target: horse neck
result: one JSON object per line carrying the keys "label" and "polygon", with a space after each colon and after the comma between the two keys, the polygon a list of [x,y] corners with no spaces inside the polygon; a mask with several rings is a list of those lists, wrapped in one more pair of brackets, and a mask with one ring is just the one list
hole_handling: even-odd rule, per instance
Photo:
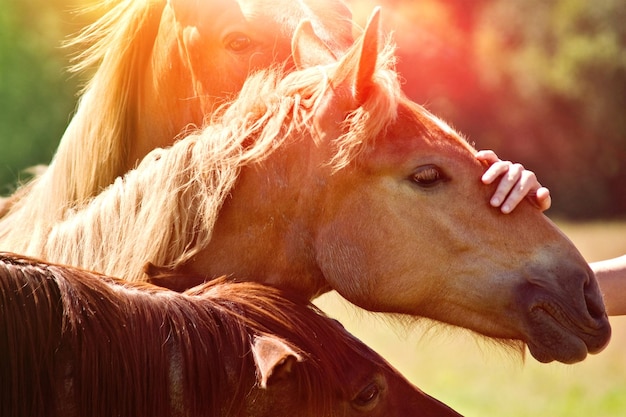
{"label": "horse neck", "polygon": [[[78,266],[135,281],[144,280],[143,268],[147,261],[160,265],[176,265],[195,253],[195,245],[203,246],[210,237],[213,222],[222,199],[236,177],[234,173],[228,176],[223,168],[218,173],[231,177],[231,182],[219,185],[217,189],[210,178],[206,180],[195,178],[194,167],[199,167],[210,158],[210,150],[205,154],[196,149],[204,144],[193,138],[188,138],[167,150],[156,150],[145,159],[138,169],[130,171],[80,209],[71,210],[62,220],[47,225],[45,230],[36,228],[27,223],[32,232],[23,239],[28,254],[50,261]],[[192,158],[193,153],[199,153],[198,161]]]}

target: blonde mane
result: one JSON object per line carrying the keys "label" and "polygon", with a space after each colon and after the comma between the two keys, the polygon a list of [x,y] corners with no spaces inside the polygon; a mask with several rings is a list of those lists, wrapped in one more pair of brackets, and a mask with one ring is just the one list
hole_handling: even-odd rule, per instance
{"label": "blonde mane", "polygon": [[[311,117],[329,89],[334,87],[329,82],[338,65],[327,67],[315,67],[285,75],[276,68],[257,72],[247,80],[238,98],[229,105],[222,107],[204,129],[181,139],[168,148],[153,150],[138,167],[117,180],[85,206],[68,212],[62,221],[47,229],[22,250],[24,254],[41,257],[49,261],[69,264],[132,280],[144,280],[143,268],[146,262],[175,269],[208,245],[216,219],[223,203],[235,184],[242,167],[262,161],[286,141],[313,141]],[[329,163],[339,170],[359,154],[396,117],[398,101],[403,98],[393,65],[393,47],[389,42],[380,55],[375,85],[365,102],[347,117],[345,134],[334,142],[336,156]],[[346,56],[348,65],[357,65],[359,40]]]}
{"label": "blonde mane", "polygon": [[6,201],[3,215],[0,219],[0,248],[14,250],[24,250],[32,239],[41,239],[49,225],[60,221],[68,209],[79,207],[125,172],[129,143],[135,132],[132,115],[136,108],[138,77],[144,70],[156,35],[162,10],[165,4],[165,0],[134,0],[119,2],[103,17],[78,35],[68,46],[87,45],[86,49],[76,57],[73,71],[85,71],[97,65],[98,69],[85,87],[79,100],[76,112],[62,138],[57,151],[49,167],[42,174],[23,186]]}

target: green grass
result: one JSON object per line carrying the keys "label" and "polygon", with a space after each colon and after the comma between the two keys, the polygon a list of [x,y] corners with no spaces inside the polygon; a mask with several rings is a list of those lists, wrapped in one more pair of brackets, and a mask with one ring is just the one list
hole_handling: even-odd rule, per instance
{"label": "green grass", "polygon": [[[315,302],[332,316],[338,319],[354,334],[377,351],[420,388],[451,406],[467,417],[617,417],[626,416],[626,317],[611,318],[613,333],[612,341],[604,351],[575,365],[540,364],[527,353],[525,361],[498,346],[463,331],[440,326],[431,327],[419,325],[406,330],[402,325],[394,324],[382,316],[364,312],[350,305],[332,292]],[[596,223],[575,223],[557,222],[563,231],[570,237],[589,262],[626,254],[626,222]]]}

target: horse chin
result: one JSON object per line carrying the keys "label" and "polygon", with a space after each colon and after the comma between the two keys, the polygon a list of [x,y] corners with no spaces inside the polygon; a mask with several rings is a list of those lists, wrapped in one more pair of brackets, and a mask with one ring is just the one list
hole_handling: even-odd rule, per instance
{"label": "horse chin", "polygon": [[542,303],[536,305],[531,309],[530,316],[532,332],[531,337],[527,342],[530,353],[538,361],[544,363],[555,361],[571,364],[584,360],[588,354],[596,354],[605,348],[610,339],[610,326],[607,320],[595,321],[593,325],[579,325],[580,321],[574,320],[565,310],[555,303]]}

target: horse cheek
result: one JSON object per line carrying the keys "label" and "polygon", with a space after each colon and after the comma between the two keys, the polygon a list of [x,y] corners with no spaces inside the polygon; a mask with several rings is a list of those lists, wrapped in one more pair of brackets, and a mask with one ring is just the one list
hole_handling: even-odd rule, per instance
{"label": "horse cheek", "polygon": [[318,235],[318,250],[316,254],[316,260],[320,269],[329,285],[347,299],[363,308],[368,291],[362,279],[365,273],[362,267],[364,254],[362,250],[357,245],[353,245],[341,235],[341,230],[334,226],[329,226]]}
{"label": "horse cheek", "polygon": [[390,267],[390,260],[387,256],[392,231],[385,222],[387,212],[381,206],[374,195],[375,191],[361,187],[355,187],[339,196],[334,197],[335,202],[327,213],[327,220],[318,231],[316,241],[316,260],[320,269],[329,285],[352,303],[371,310],[379,310],[387,307],[387,302],[379,296],[387,285],[389,274],[385,273]]}

